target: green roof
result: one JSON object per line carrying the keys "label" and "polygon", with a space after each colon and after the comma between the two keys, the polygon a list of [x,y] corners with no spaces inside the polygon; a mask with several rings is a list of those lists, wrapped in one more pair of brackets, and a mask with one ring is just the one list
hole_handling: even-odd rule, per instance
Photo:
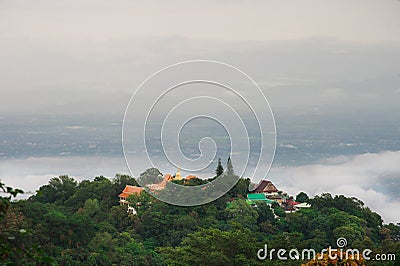
{"label": "green roof", "polygon": [[261,193],[249,193],[251,194],[247,194],[247,199],[251,201],[263,201],[267,203],[272,203],[275,201],[266,198],[265,194]]}
{"label": "green roof", "polygon": [[247,194],[247,198],[251,200],[264,200],[266,199],[265,194],[261,193],[250,193],[252,194]]}

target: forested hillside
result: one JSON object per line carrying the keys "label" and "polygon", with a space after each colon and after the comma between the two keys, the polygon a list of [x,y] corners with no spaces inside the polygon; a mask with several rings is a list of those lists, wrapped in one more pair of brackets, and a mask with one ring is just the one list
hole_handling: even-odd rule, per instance
{"label": "forested hillside", "polygon": [[138,196],[131,197],[132,205],[137,207],[137,215],[127,214],[127,207],[118,205],[118,196],[127,184],[137,185],[135,179],[124,175],[118,175],[111,180],[102,176],[79,182],[68,176],[62,176],[51,179],[47,185],[43,186],[29,199],[10,202],[12,195],[20,192],[2,185],[3,189],[10,194],[10,198],[2,197],[0,235],[1,243],[0,263],[6,265],[202,265],[300,265],[302,261],[259,260],[256,252],[266,244],[273,249],[312,248],[319,250],[336,245],[337,238],[342,237],[346,238],[350,247],[362,249],[369,248],[375,253],[396,253],[397,261],[383,263],[366,262],[366,265],[400,265],[400,226],[392,224],[384,225],[380,216],[368,208],[359,199],[323,194],[308,200],[312,207],[292,213],[285,213],[276,203],[271,207],[263,202],[254,207],[246,203],[245,198],[248,192],[249,179],[240,179],[236,186],[221,198],[205,205],[193,207],[178,207],[161,202],[143,192]]}

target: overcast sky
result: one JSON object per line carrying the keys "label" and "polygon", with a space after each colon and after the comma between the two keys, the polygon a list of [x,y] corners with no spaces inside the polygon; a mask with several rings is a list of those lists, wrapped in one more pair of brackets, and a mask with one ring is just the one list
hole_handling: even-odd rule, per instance
{"label": "overcast sky", "polygon": [[106,1],[102,0],[82,1],[35,1],[3,0],[0,4],[1,37],[16,38],[23,40],[40,40],[44,42],[54,41],[66,44],[84,42],[95,42],[139,36],[162,36],[181,35],[193,38],[212,40],[268,40],[299,39],[309,37],[331,37],[350,41],[365,42],[400,41],[399,16],[400,8],[398,0],[347,0],[325,1],[317,0],[261,1],[186,1],[182,0],[164,1]]}
{"label": "overcast sky", "polygon": [[285,109],[291,110],[295,107],[316,111],[326,108],[334,110],[339,105],[349,108],[382,109],[398,110],[396,103],[400,95],[400,2],[393,0],[363,0],[323,1],[319,0],[285,1],[171,1],[3,1],[0,5],[0,113],[7,113],[62,112],[107,112],[122,113],[131,93],[149,75],[167,65],[186,60],[202,58],[224,61],[240,68],[252,76],[259,84],[276,110]]}

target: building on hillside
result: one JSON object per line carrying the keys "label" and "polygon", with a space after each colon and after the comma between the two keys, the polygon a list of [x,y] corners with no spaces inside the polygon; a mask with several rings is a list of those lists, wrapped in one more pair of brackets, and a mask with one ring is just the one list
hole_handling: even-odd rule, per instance
{"label": "building on hillside", "polygon": [[[159,183],[153,184],[149,184],[145,185],[146,187],[152,191],[159,191],[165,189],[167,183],[176,180],[182,180],[187,181],[194,178],[198,178],[197,177],[193,175],[189,175],[185,178],[183,179],[181,175],[179,168],[177,172],[175,175],[175,177],[170,174],[165,174],[163,180]],[[129,204],[128,197],[133,194],[140,194],[144,189],[144,188],[136,186],[126,185],[126,186],[122,192],[122,193],[118,195],[120,200],[119,201],[121,205]]]}
{"label": "building on hillside", "polygon": [[254,188],[254,189],[249,192],[254,193],[258,193],[273,194],[278,192],[278,189],[274,186],[272,182],[268,180],[261,180]]}
{"label": "building on hillside", "polygon": [[285,205],[289,198],[288,194],[278,190],[277,188],[271,181],[267,180],[262,180],[249,192],[251,193],[247,195],[253,194],[257,194],[264,195],[266,199],[267,199],[273,202],[277,202],[282,208]]}
{"label": "building on hillside", "polygon": [[173,175],[169,174],[164,175],[164,179],[159,183],[154,184],[150,184],[146,185],[151,191],[159,191],[165,189],[166,186],[168,182],[175,181],[175,180],[179,181],[181,180],[185,181],[185,183],[191,179],[196,178],[198,177],[191,175],[186,176],[188,177],[182,178],[179,167],[174,177]]}
{"label": "building on hillside", "polygon": [[284,205],[283,207],[286,213],[296,212],[303,208],[309,208],[312,206],[308,203],[302,203],[296,202],[292,199],[294,198],[290,198]]}
{"label": "building on hillside", "polygon": [[174,178],[171,174],[167,174],[164,176],[164,180],[168,182],[175,180],[174,179]]}
{"label": "building on hillside", "polygon": [[169,174],[167,174],[163,177],[165,178],[159,183],[153,184],[147,184],[146,187],[150,189],[152,191],[157,191],[165,189],[167,183],[175,179]]}
{"label": "building on hillside", "polygon": [[300,203],[296,205],[294,206],[299,209],[304,208],[309,208],[312,206],[308,203],[304,202],[305,203]]}
{"label": "building on hillside", "polygon": [[305,203],[301,203],[294,205],[295,212],[296,211],[297,211],[304,208],[309,208],[312,206],[308,203],[303,202]]}
{"label": "building on hillside", "polygon": [[246,195],[248,196],[247,197],[246,202],[250,205],[257,207],[257,202],[264,202],[269,205],[273,205],[272,204],[274,201],[267,198],[266,199],[266,195],[262,193],[250,193]]}
{"label": "building on hillside", "polygon": [[130,202],[127,200],[129,196],[130,196],[133,194],[140,194],[144,189],[141,187],[129,185],[126,185],[126,186],[122,192],[122,193],[118,195],[120,200],[119,201],[121,205],[129,204]]}
{"label": "building on hillside", "polygon": [[295,212],[296,210],[295,206],[299,204],[299,202],[296,202],[292,199],[290,199],[282,206],[286,213]]}
{"label": "building on hillside", "polygon": [[282,206],[283,205],[289,200],[289,197],[287,193],[283,193],[282,191],[279,191],[275,193],[269,193],[271,194],[266,193],[266,197],[271,200],[275,201],[280,205]]}
{"label": "building on hillside", "polygon": [[131,206],[128,205],[127,212],[127,214],[137,215],[137,212],[135,208]]}
{"label": "building on hillside", "polygon": [[185,180],[189,180],[194,178],[198,178],[197,177],[193,175],[189,175],[185,177]]}
{"label": "building on hillside", "polygon": [[193,175],[189,175],[187,176],[182,180],[184,180],[184,184],[187,185],[188,185],[192,182],[190,180],[198,179],[197,178],[197,177]]}

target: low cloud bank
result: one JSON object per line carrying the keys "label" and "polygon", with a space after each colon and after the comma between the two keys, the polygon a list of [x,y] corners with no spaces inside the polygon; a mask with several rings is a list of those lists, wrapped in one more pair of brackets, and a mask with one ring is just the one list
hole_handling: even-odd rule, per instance
{"label": "low cloud bank", "polygon": [[380,214],[386,223],[393,222],[397,223],[400,222],[400,151],[386,151],[378,153],[368,153],[355,156],[343,156],[326,159],[319,164],[314,164],[295,167],[272,167],[270,177],[281,189],[295,195],[300,191],[304,191],[312,196],[326,192],[334,194],[342,194],[346,196],[353,196],[360,199],[369,207]]}
{"label": "low cloud bank", "polygon": [[0,161],[0,180],[8,186],[22,189],[25,191],[35,192],[41,185],[47,184],[51,178],[61,175],[68,175],[73,177],[77,180],[92,179],[97,176],[102,175],[108,177],[114,177],[116,173],[129,173],[123,158],[103,157],[67,157],[63,158],[40,157],[36,158],[21,159],[9,160],[4,160]]}

